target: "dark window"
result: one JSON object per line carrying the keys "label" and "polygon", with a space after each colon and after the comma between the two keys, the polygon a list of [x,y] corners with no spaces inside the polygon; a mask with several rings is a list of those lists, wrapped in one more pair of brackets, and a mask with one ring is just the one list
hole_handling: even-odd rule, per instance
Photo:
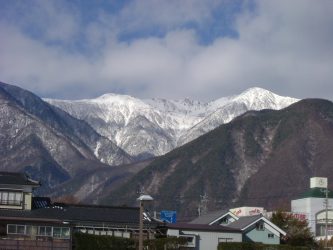
{"label": "dark window", "polygon": [[220,224],[225,225],[229,223],[229,221],[227,217],[225,217],[220,220]]}
{"label": "dark window", "polygon": [[274,238],[274,234],[269,233],[268,236],[268,238]]}
{"label": "dark window", "polygon": [[24,225],[8,224],[7,227],[7,233],[10,234],[26,234],[26,226]]}
{"label": "dark window", "polygon": [[54,227],[53,230],[53,237],[55,238],[59,238],[66,239],[70,238],[70,232],[69,228],[63,227]]}
{"label": "dark window", "polygon": [[264,223],[262,222],[258,222],[256,225],[256,230],[261,231],[265,230],[264,229]]}
{"label": "dark window", "polygon": [[39,226],[38,229],[38,235],[41,236],[52,236],[52,227],[48,226]]}

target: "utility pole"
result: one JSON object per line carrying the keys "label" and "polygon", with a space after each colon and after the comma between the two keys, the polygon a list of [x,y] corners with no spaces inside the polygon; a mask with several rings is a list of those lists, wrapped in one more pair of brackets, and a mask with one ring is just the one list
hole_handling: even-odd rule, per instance
{"label": "utility pole", "polygon": [[326,192],[325,203],[325,246],[327,249],[328,243],[328,189],[326,186],[326,190],[325,194]]}
{"label": "utility pole", "polygon": [[328,246],[328,204],[329,206],[328,201],[328,187],[326,186],[327,187],[323,190],[320,190],[325,193],[325,199],[324,203],[325,211],[325,248],[329,247]]}

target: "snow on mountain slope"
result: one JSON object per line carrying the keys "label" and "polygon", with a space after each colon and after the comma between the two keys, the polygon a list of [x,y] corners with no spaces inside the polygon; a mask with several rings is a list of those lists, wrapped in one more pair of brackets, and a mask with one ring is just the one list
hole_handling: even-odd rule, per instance
{"label": "snow on mountain slope", "polygon": [[205,103],[188,99],[181,100],[151,99],[142,100],[126,95],[106,94],[94,99],[79,100],[73,101],[63,100],[45,99],[45,101],[62,109],[75,117],[86,121],[98,132],[102,135],[108,138],[131,155],[141,158],[165,154],[176,147],[188,142],[213,129],[222,124],[227,122],[249,110],[274,109],[281,109],[299,100],[298,99],[279,96],[267,90],[259,88],[250,88],[239,95],[221,98],[211,102]]}
{"label": "snow on mountain slope", "polygon": [[236,117],[250,110],[254,110],[271,109],[278,110],[286,107],[300,100],[295,98],[287,97],[283,97],[261,88],[255,87],[249,89],[245,91],[239,95],[230,97],[224,97],[220,99],[214,101],[208,104],[207,116],[201,121],[191,128],[178,139],[177,144],[179,146],[191,141],[217,127],[222,124],[229,122]]}

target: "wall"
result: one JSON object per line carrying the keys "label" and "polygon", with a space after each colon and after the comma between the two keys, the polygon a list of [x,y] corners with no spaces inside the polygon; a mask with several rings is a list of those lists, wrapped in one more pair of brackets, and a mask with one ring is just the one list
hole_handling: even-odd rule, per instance
{"label": "wall", "polygon": [[192,235],[196,235],[198,240],[197,243],[199,244],[193,249],[204,250],[216,250],[218,245],[219,241],[223,241],[223,239],[231,239],[227,242],[241,242],[242,240],[242,235],[241,233],[215,232],[200,231],[188,230],[168,229],[168,233],[166,233],[170,236],[176,236],[178,237],[180,233],[178,232],[181,231],[183,235],[184,234]]}
{"label": "wall", "polygon": [[37,250],[51,250],[49,249],[56,250],[69,250],[71,249],[71,245],[69,241],[59,241],[61,240],[55,241],[51,241],[31,240],[22,240],[0,239],[0,243],[1,249],[22,250],[32,249]]}
{"label": "wall", "polygon": [[[253,228],[244,235],[244,241],[255,242],[260,242],[264,244],[280,244],[280,237],[276,235],[276,233],[269,230],[267,228],[266,223],[265,226],[264,230],[258,230],[255,228]],[[269,234],[273,234],[274,236],[273,238],[269,238],[268,235]]]}
{"label": "wall", "polygon": [[[306,214],[306,217],[308,221],[309,226],[314,234],[316,233],[316,214],[320,211],[321,211],[325,208],[324,204],[325,198],[303,198],[305,199],[292,200],[291,203],[291,211],[294,212],[302,213]],[[333,199],[328,199],[329,201],[329,208],[331,209],[333,206]]]}

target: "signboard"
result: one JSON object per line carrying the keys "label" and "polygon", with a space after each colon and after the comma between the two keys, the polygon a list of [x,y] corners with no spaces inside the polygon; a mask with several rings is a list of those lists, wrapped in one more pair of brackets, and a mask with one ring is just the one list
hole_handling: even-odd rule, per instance
{"label": "signboard", "polygon": [[160,212],[160,219],[165,222],[170,223],[176,223],[176,211],[172,211],[164,210]]}
{"label": "signboard", "polygon": [[310,179],[310,188],[327,188],[327,178],[323,177],[314,177]]}
{"label": "signboard", "polygon": [[236,208],[230,209],[230,213],[231,212],[237,216],[239,217],[244,216],[250,216],[260,214],[264,212],[264,209],[261,207],[238,207],[240,208]]}
{"label": "signboard", "polygon": [[291,216],[296,219],[301,220],[306,220],[307,219],[307,215],[303,213],[291,213]]}

